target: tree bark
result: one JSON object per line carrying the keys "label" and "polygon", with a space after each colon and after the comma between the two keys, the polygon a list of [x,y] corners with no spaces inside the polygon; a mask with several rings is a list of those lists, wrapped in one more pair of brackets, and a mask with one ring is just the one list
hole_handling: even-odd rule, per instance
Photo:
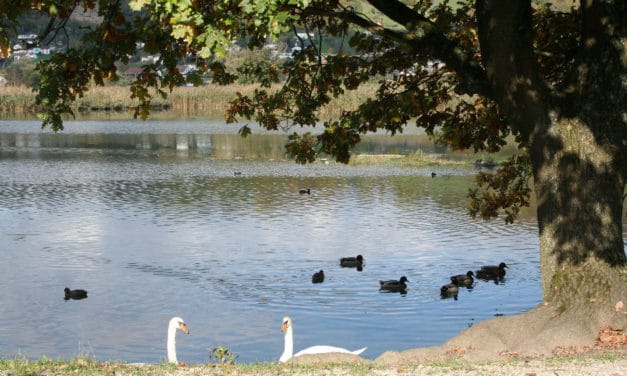
{"label": "tree bark", "polygon": [[[541,265],[544,301],[554,306],[559,312],[578,311],[586,315],[602,315],[615,310],[615,304],[621,301],[627,304],[627,269],[622,234],[622,203],[625,184],[621,176],[613,165],[613,158],[603,145],[599,145],[588,126],[578,119],[561,119],[554,120],[546,137],[532,139],[535,187],[538,204],[537,212],[540,236]],[[625,320],[624,312],[616,311]]]}
{"label": "tree bark", "polygon": [[[619,83],[625,76],[625,60],[621,60],[615,38],[606,35],[613,29],[591,20],[611,11],[612,0],[606,8],[597,5],[604,1],[592,1],[591,11],[584,10],[583,48],[578,63],[574,64],[573,81],[561,92],[544,82],[537,70],[531,45],[531,6],[529,0],[477,0],[478,29],[484,66],[498,102],[512,125],[529,146],[534,175],[540,240],[541,266],[545,304],[554,307],[558,313],[592,315],[592,325],[613,323],[623,326],[627,321],[626,309],[619,309],[621,300],[627,306],[627,264],[622,233],[622,212],[625,188],[625,119],[625,88]],[[604,65],[589,57],[593,53],[604,60]],[[585,39],[597,34],[593,42]]]}

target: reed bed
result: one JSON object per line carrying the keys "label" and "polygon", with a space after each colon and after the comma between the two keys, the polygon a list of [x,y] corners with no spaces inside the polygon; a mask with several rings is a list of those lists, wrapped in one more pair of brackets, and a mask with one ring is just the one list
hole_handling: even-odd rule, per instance
{"label": "reed bed", "polygon": [[[246,85],[236,84],[224,86],[210,84],[205,86],[195,87],[176,87],[165,99],[158,95],[153,96],[151,103],[153,112],[165,112],[180,117],[200,117],[212,119],[222,119],[229,106],[230,101],[236,98],[236,93],[251,95],[256,87],[255,85]],[[104,87],[93,87],[75,102],[73,110],[79,113],[84,117],[104,112],[115,112],[119,113],[130,112],[138,105],[139,101],[130,98],[130,91],[128,86],[106,86]],[[35,104],[36,93],[29,87],[0,87],[0,114],[4,117],[22,117],[35,116],[39,109]],[[324,119],[340,115],[343,110],[354,109],[362,101],[375,91],[375,85],[364,85],[357,90],[348,92],[339,98],[335,98],[331,104],[320,110],[319,116]],[[279,89],[279,84],[272,89]]]}
{"label": "reed bed", "polygon": [[19,87],[0,87],[0,114],[18,114],[35,112],[35,94],[31,88],[21,86]]}

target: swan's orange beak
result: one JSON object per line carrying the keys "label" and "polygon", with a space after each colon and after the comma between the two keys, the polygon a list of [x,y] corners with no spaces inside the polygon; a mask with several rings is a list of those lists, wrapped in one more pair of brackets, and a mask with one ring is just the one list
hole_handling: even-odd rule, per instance
{"label": "swan's orange beak", "polygon": [[180,330],[187,334],[189,334],[189,330],[185,323],[181,322],[180,321],[179,326]]}
{"label": "swan's orange beak", "polygon": [[287,330],[288,326],[288,322],[286,321],[282,323],[281,330],[283,333]]}

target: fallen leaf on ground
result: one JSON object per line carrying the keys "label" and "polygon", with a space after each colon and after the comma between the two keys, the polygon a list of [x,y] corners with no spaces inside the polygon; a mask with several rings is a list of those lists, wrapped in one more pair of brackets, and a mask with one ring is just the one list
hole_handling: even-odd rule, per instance
{"label": "fallen leaf on ground", "polygon": [[462,355],[468,352],[471,348],[469,347],[457,347],[446,351],[446,354],[451,355]]}
{"label": "fallen leaf on ground", "polygon": [[567,347],[559,346],[555,348],[554,348],[552,352],[554,355],[559,356],[568,356],[586,353],[592,350],[592,348],[588,346],[571,346]]}
{"label": "fallen leaf on ground", "polygon": [[518,358],[519,354],[515,352],[506,351],[502,351],[498,353],[500,354],[498,355],[505,357],[506,359],[511,361],[512,360]]}
{"label": "fallen leaf on ground", "polygon": [[623,333],[621,329],[609,327],[604,327],[599,330],[598,338],[596,344],[597,347],[609,347],[616,348],[627,345],[627,333]]}

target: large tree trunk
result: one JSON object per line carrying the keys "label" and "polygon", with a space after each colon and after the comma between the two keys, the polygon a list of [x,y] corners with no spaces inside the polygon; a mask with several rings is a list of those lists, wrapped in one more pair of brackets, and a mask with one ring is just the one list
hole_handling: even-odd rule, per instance
{"label": "large tree trunk", "polygon": [[623,327],[627,321],[626,308],[620,309],[620,301],[627,306],[627,266],[622,233],[622,213],[625,185],[625,105],[626,101],[624,83],[625,76],[624,41],[619,32],[621,28],[620,6],[611,1],[592,0],[583,5],[582,50],[566,88],[551,87],[540,76],[532,49],[531,8],[529,0],[477,0],[478,27],[483,61],[494,95],[516,131],[529,146],[535,182],[535,192],[538,200],[541,264],[545,305],[552,307],[559,314],[583,314],[592,318],[591,325],[619,324]]}
{"label": "large tree trunk", "polygon": [[627,1],[587,0],[581,3],[582,23],[580,54],[572,64],[572,72],[564,86],[546,82],[540,73],[533,48],[531,0],[475,0],[482,62],[489,85],[488,96],[498,103],[513,129],[528,148],[532,163],[540,238],[541,269],[544,301],[537,307],[523,314],[486,320],[474,325],[440,347],[411,350],[399,355],[392,353],[382,355],[378,361],[407,364],[409,359],[439,359],[456,354],[468,359],[493,359],[505,356],[545,356],[562,350],[594,348],[601,327],[610,326],[625,330],[627,326],[627,261],[623,239],[622,212],[627,172],[627,72],[627,28],[623,19],[627,13]]}
{"label": "large tree trunk", "polygon": [[[587,0],[584,8],[581,55],[573,65],[572,79],[562,88],[553,87],[544,81],[538,70],[532,48],[531,9],[530,0],[477,0],[476,5],[482,59],[492,91],[492,98],[498,102],[514,130],[529,147],[537,199],[544,303],[521,315],[487,320],[477,324],[445,344],[444,351],[468,350],[465,358],[494,359],[502,354],[547,355],[560,348],[593,348],[601,327],[610,326],[625,330],[627,326],[627,264],[622,233],[622,212],[627,164],[626,105],[627,57],[623,21],[625,2],[606,0]],[[622,28],[623,32],[617,39],[612,33]]]}
{"label": "large tree trunk", "polygon": [[550,125],[548,134],[536,136],[532,141],[532,155],[536,194],[538,201],[538,217],[544,300],[560,313],[581,313],[599,325],[619,324],[624,325],[627,317],[619,303],[627,304],[627,268],[622,233],[622,205],[625,183],[616,163],[616,153],[610,145],[601,145],[595,138],[587,125],[577,118],[573,119],[562,118],[554,120]]}

